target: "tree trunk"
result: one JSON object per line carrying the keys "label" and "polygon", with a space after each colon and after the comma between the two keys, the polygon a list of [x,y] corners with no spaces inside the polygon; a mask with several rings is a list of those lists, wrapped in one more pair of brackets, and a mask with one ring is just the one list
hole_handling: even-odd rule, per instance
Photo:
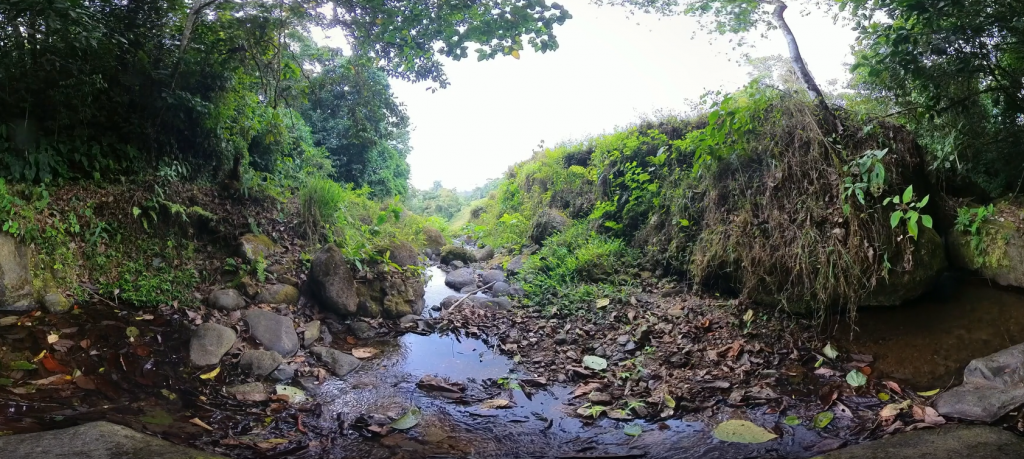
{"label": "tree trunk", "polygon": [[775,5],[773,13],[773,18],[786,40],[792,65],[797,75],[813,98],[823,120],[831,132],[836,133],[842,132],[842,126],[838,118],[828,105],[821,90],[808,69],[806,63],[803,59],[795,36],[784,17],[784,13],[787,8],[786,4],[780,0],[776,0],[771,3]]}

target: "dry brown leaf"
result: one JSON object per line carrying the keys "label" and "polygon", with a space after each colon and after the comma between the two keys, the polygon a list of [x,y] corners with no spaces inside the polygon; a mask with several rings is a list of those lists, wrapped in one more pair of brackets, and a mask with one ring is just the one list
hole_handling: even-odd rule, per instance
{"label": "dry brown leaf", "polygon": [[902,395],[902,391],[899,385],[896,383],[892,381],[883,381],[884,384],[890,389],[897,393],[897,394]]}
{"label": "dry brown leaf", "polygon": [[604,385],[601,383],[591,382],[593,383],[582,383],[577,386],[574,390],[572,394],[571,398],[574,398],[582,396],[587,395],[596,390],[601,388]]}
{"label": "dry brown leaf", "polygon": [[508,400],[500,399],[494,399],[490,400],[487,400],[480,404],[480,408],[485,410],[494,409],[504,409],[511,408],[517,405],[513,402]]}
{"label": "dry brown leaf", "polygon": [[206,424],[204,422],[197,418],[192,418],[189,422],[194,424],[207,430],[211,431],[215,430],[213,428]]}
{"label": "dry brown leaf", "polygon": [[95,390],[96,388],[95,384],[91,378],[85,375],[76,377],[73,381],[81,388],[87,390]]}
{"label": "dry brown leaf", "polygon": [[376,355],[380,351],[376,349],[368,347],[360,347],[358,348],[354,348],[351,352],[353,356],[359,359],[365,359],[370,358]]}

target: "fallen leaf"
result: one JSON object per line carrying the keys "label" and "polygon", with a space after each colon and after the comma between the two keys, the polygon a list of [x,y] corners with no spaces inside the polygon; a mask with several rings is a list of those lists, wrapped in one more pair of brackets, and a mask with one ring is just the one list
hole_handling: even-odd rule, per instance
{"label": "fallen leaf", "polygon": [[574,390],[571,397],[572,398],[588,395],[595,390],[599,389],[604,385],[601,383],[580,383]]}
{"label": "fallen leaf", "polygon": [[907,408],[911,403],[910,401],[906,401],[901,403],[888,404],[880,411],[879,416],[883,418],[890,418],[894,417],[902,411],[902,410]]}
{"label": "fallen leaf", "polygon": [[837,376],[841,373],[826,367],[822,367],[815,370],[814,374],[826,377]]}
{"label": "fallen leaf", "polygon": [[79,376],[73,380],[80,388],[87,390],[96,390],[95,384],[91,378],[87,376]]}
{"label": "fallen leaf", "polygon": [[421,411],[417,407],[412,407],[407,413],[397,420],[390,424],[390,427],[399,430],[407,430],[417,425],[422,415]]}
{"label": "fallen leaf", "polygon": [[865,366],[858,369],[858,370],[866,376],[870,376],[872,372],[872,370],[869,366]]}
{"label": "fallen leaf", "polygon": [[26,385],[28,386],[14,387],[9,387],[8,390],[14,393],[22,395],[26,394],[30,394],[36,392],[37,387],[33,385]]}
{"label": "fallen leaf", "polygon": [[822,393],[819,397],[819,401],[824,408],[829,408],[836,399],[838,395],[838,391],[832,390],[828,390],[828,388],[825,388],[826,392]]}
{"label": "fallen leaf", "polygon": [[741,443],[763,443],[777,438],[777,436],[769,431],[748,421],[738,420],[731,420],[723,422],[716,427],[713,432],[714,437],[723,441]]}
{"label": "fallen leaf", "polygon": [[884,384],[890,389],[897,393],[897,394],[902,395],[902,391],[899,385],[896,383],[892,381],[883,381]]}
{"label": "fallen leaf", "polygon": [[8,316],[10,317],[6,317],[0,318],[0,326],[8,326],[17,324],[20,319],[16,316]]}
{"label": "fallen leaf", "polygon": [[929,406],[924,406],[924,422],[930,425],[936,426],[941,425],[946,423],[946,421],[943,417],[939,415],[935,409]]}
{"label": "fallen leaf", "polygon": [[825,356],[830,359],[834,359],[838,356],[838,352],[829,342],[823,349],[822,351]]}
{"label": "fallen leaf", "polygon": [[71,382],[70,376],[58,374],[39,380],[31,381],[31,384],[38,385],[63,385],[67,384]]}
{"label": "fallen leaf", "polygon": [[129,339],[133,339],[139,335],[139,331],[136,327],[130,326],[128,328],[127,326],[125,333],[129,338]]}
{"label": "fallen leaf", "polygon": [[43,365],[48,371],[56,373],[69,373],[70,371],[68,368],[56,361],[52,354],[48,354],[40,361]]}
{"label": "fallen leaf", "polygon": [[629,436],[636,437],[641,434],[643,430],[641,425],[636,423],[628,424],[624,429],[624,433]]}
{"label": "fallen leaf", "polygon": [[592,355],[588,355],[583,357],[583,365],[588,368],[598,371],[606,369],[608,364],[606,360],[600,357]]}
{"label": "fallen leaf", "polygon": [[201,379],[212,379],[218,375],[220,371],[220,365],[213,370],[207,373],[199,375]]}
{"label": "fallen leaf", "polygon": [[595,303],[596,308],[602,308],[608,306],[610,303],[610,299],[606,298],[600,298],[602,299],[597,299]]}
{"label": "fallen leaf", "polygon": [[13,361],[8,364],[8,368],[15,370],[33,370],[38,368],[37,366],[31,363],[24,361]]}
{"label": "fallen leaf", "polygon": [[214,429],[199,419],[198,418],[194,418],[189,421],[189,422],[205,429],[209,431],[213,431]]}
{"label": "fallen leaf", "polygon": [[464,384],[457,382],[449,382],[432,375],[424,375],[417,383],[417,387],[422,390],[432,392],[438,392],[444,394],[461,395],[466,389]]}
{"label": "fallen leaf", "polygon": [[785,418],[784,423],[791,426],[795,426],[800,424],[800,421],[798,417],[794,415],[790,415]]}
{"label": "fallen leaf", "polygon": [[55,334],[50,334],[48,335],[47,336],[47,341],[50,345],[51,344],[59,340],[59,335]]}
{"label": "fallen leaf", "polygon": [[846,379],[847,383],[854,387],[864,386],[867,382],[867,376],[863,373],[857,370],[852,370],[847,374]]}
{"label": "fallen leaf", "polygon": [[663,397],[663,402],[667,407],[671,408],[675,408],[676,404],[675,400],[670,396],[668,394],[664,394]]}
{"label": "fallen leaf", "polygon": [[55,342],[51,343],[52,347],[57,351],[62,352],[66,352],[76,344],[68,339],[60,339]]}
{"label": "fallen leaf", "polygon": [[883,393],[878,393],[877,396],[880,401],[888,401],[890,398],[889,394]]}
{"label": "fallen leaf", "polygon": [[515,407],[515,403],[508,400],[500,399],[490,399],[492,400],[487,400],[480,404],[480,408],[485,410],[494,409],[503,409]]}
{"label": "fallen leaf", "polygon": [[379,351],[378,349],[366,347],[361,347],[357,348],[353,348],[351,352],[353,356],[359,359],[366,359],[375,356]]}
{"label": "fallen leaf", "polygon": [[147,413],[147,415],[139,418],[142,421],[146,423],[158,425],[169,425],[173,422],[173,418],[166,412],[162,410],[154,410]]}
{"label": "fallen leaf", "polygon": [[79,343],[82,348],[87,349],[90,347],[91,343],[92,342],[88,339],[84,339]]}
{"label": "fallen leaf", "polygon": [[300,389],[291,386],[283,385],[277,385],[275,389],[276,394],[281,395],[288,395],[290,398],[290,403],[301,403],[307,399],[305,392]]}
{"label": "fallen leaf", "polygon": [[821,429],[825,428],[834,418],[834,414],[830,411],[823,411],[814,416],[813,420],[813,424],[815,428]]}
{"label": "fallen leaf", "polygon": [[174,393],[166,389],[161,389],[161,393],[170,400],[174,400],[178,397]]}
{"label": "fallen leaf", "polygon": [[349,344],[353,344],[353,345],[358,343],[358,339],[353,336],[347,336],[346,338],[346,342]]}
{"label": "fallen leaf", "polygon": [[928,396],[933,396],[939,393],[941,389],[937,389],[933,390],[924,392],[917,392],[918,395],[927,397]]}

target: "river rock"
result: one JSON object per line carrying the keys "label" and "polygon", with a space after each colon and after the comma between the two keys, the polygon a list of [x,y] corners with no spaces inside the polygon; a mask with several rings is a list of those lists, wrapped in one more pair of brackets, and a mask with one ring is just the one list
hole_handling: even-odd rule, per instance
{"label": "river rock", "polygon": [[250,335],[268,350],[274,351],[285,357],[289,357],[295,354],[299,347],[299,340],[291,319],[266,311],[258,309],[245,311],[243,318],[248,324]]}
{"label": "river rock", "polygon": [[412,324],[416,324],[424,318],[418,315],[407,315],[399,318],[399,324],[402,325]]}
{"label": "river rock", "polygon": [[226,459],[222,456],[179,446],[151,435],[147,435],[116,424],[100,421],[67,428],[42,432],[4,436],[0,437],[0,449],[3,457],[22,459]]}
{"label": "river rock", "polygon": [[214,323],[205,323],[198,326],[192,335],[190,343],[190,360],[193,366],[205,366],[217,364],[233,345],[236,339],[236,333],[231,329]]}
{"label": "river rock", "polygon": [[377,332],[370,324],[362,321],[354,321],[349,324],[349,329],[353,336],[359,339],[369,339],[375,337]]}
{"label": "river rock", "polygon": [[493,269],[484,272],[481,276],[481,280],[485,285],[493,283],[504,282],[506,279],[504,273],[499,270]]}
{"label": "river rock", "polygon": [[299,365],[295,363],[281,363],[269,376],[270,378],[279,381],[288,381],[294,378]]}
{"label": "river rock", "polygon": [[234,289],[220,289],[211,293],[207,299],[208,306],[214,309],[225,311],[234,311],[245,307],[245,301],[241,293]]}
{"label": "river rock", "polygon": [[426,246],[428,248],[434,252],[439,252],[447,243],[445,236],[438,230],[432,227],[425,226],[422,231]]}
{"label": "river rock", "polygon": [[[1016,203],[1004,201],[995,205],[995,215],[989,217],[980,223],[974,236],[968,231],[951,230],[947,235],[951,263],[955,266],[975,271],[994,282],[1005,286],[1024,287],[1024,228],[1019,228],[1014,222],[1024,211],[1024,207]],[[1006,215],[1014,217],[1009,219],[1001,216]]]}
{"label": "river rock", "polygon": [[1024,439],[997,427],[948,424],[942,427],[931,429],[922,429],[890,436],[877,441],[872,441],[831,452],[822,456],[827,459],[964,459],[969,458],[1004,459],[1024,457]]}
{"label": "river rock", "polygon": [[419,264],[419,258],[416,249],[412,245],[407,242],[402,241],[390,244],[388,248],[389,252],[389,260],[400,267],[404,268],[408,266],[414,266]]}
{"label": "river rock", "polygon": [[293,305],[297,303],[299,295],[299,291],[293,286],[286,284],[270,284],[261,289],[255,300],[258,304],[282,304]]}
{"label": "river rock", "polygon": [[314,320],[304,325],[303,345],[308,348],[320,337],[321,333],[321,322],[318,320]]}
{"label": "river rock", "polygon": [[497,282],[491,287],[491,291],[493,295],[498,296],[506,296],[510,293],[511,287],[510,285],[504,282]]}
{"label": "river rock", "polygon": [[349,266],[338,248],[333,244],[328,244],[316,253],[311,262],[311,267],[307,283],[310,287],[311,292],[320,305],[333,312],[343,315],[357,315],[359,301],[356,291],[356,284]]}
{"label": "river rock", "polygon": [[506,265],[506,271],[511,275],[515,274],[522,270],[528,257],[529,256],[523,255],[518,255],[510,260]]}
{"label": "river rock", "polygon": [[262,258],[266,258],[276,251],[277,247],[270,238],[265,235],[246,234],[239,239],[239,255],[249,262]]}
{"label": "river rock", "polygon": [[463,294],[463,295],[472,293],[478,290],[477,286],[475,285],[467,285],[460,290],[459,293]]}
{"label": "river rock", "polygon": [[465,264],[469,264],[476,261],[475,254],[465,247],[448,245],[442,248],[440,262],[446,265],[450,264],[454,261],[459,261]]}
{"label": "river rock", "polygon": [[251,382],[251,383],[229,386],[224,389],[226,394],[249,401],[263,401],[269,399],[267,388],[261,382]]}
{"label": "river rock", "polygon": [[11,236],[4,234],[0,234],[0,311],[30,311],[36,309],[37,305],[34,300],[33,286],[30,265],[32,255],[30,249],[20,244]]}
{"label": "river rock", "polygon": [[71,309],[73,303],[64,297],[61,293],[53,292],[44,296],[43,301],[44,306],[51,314],[57,314],[65,312]]}
{"label": "river rock", "polygon": [[[505,311],[510,310],[513,306],[511,302],[505,298],[489,298],[477,295],[473,295],[460,302],[458,307],[473,307],[493,311]],[[462,299],[465,295],[452,295],[443,299],[440,304],[441,308],[446,310],[451,308],[457,302]]]}
{"label": "river rock", "polygon": [[445,279],[445,285],[454,290],[459,291],[468,286],[476,286],[476,276],[474,270],[470,268],[461,268],[448,273]]}
{"label": "river rock", "polygon": [[421,314],[425,303],[424,296],[425,288],[422,278],[418,276],[408,276],[398,273],[364,280],[357,284],[356,291],[359,299],[358,306],[359,315],[363,317],[374,318],[380,317],[390,319],[396,319],[409,314]]}
{"label": "river rock", "polygon": [[884,279],[878,279],[875,287],[860,302],[860,306],[889,306],[898,305],[918,297],[927,292],[934,286],[937,280],[947,268],[947,262],[944,245],[940,236],[931,228],[921,227],[913,252],[913,268],[905,271],[895,270],[890,270],[888,282]]}
{"label": "river rock", "polygon": [[239,367],[251,375],[257,377],[261,377],[266,376],[278,368],[284,360],[281,355],[274,351],[254,350],[250,350],[243,353],[239,361]]}
{"label": "river rock", "polygon": [[970,361],[964,372],[963,384],[937,396],[932,405],[941,415],[984,422],[992,422],[1024,403],[1024,344],[1019,344],[988,356]]}
{"label": "river rock", "polygon": [[323,347],[315,347],[310,350],[316,358],[327,366],[334,375],[340,378],[345,376],[357,368],[360,364],[360,360],[353,356],[331,348]]}
{"label": "river rock", "polygon": [[526,295],[526,293],[522,286],[516,285],[514,285],[510,287],[508,295],[514,297],[521,297]]}
{"label": "river rock", "polygon": [[541,246],[545,240],[556,233],[561,231],[567,227],[571,222],[567,217],[552,209],[544,209],[537,214],[531,223],[531,228],[529,238],[532,243]]}
{"label": "river rock", "polygon": [[472,251],[476,262],[483,262],[487,261],[491,259],[495,256],[495,252],[494,248],[490,246],[486,246],[486,247]]}
{"label": "river rock", "polygon": [[454,269],[460,269],[466,266],[462,261],[455,260],[450,263],[449,266]]}

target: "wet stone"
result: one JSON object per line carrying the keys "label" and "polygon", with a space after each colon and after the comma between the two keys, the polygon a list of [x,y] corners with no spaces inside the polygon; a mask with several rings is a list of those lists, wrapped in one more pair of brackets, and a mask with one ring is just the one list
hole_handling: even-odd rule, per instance
{"label": "wet stone", "polygon": [[422,318],[422,316],[414,315],[406,315],[399,319],[399,323],[402,325],[413,324],[417,324]]}
{"label": "wet stone", "polygon": [[509,294],[511,289],[510,285],[504,282],[498,282],[491,287],[491,292],[496,296],[505,296]]}
{"label": "wet stone", "polygon": [[236,385],[225,388],[225,391],[228,395],[237,396],[241,394],[253,396],[260,394],[266,395],[267,391],[266,387],[261,382],[251,382],[251,383]]}
{"label": "wet stone", "polygon": [[256,309],[247,311],[243,317],[248,324],[251,337],[259,342],[268,350],[274,351],[286,358],[295,354],[299,347],[298,337],[292,325],[291,319],[263,310]]}
{"label": "wet stone", "polygon": [[245,300],[241,293],[234,289],[221,289],[211,293],[207,299],[208,306],[214,309],[225,311],[234,311],[245,307]]}
{"label": "wet stone", "polygon": [[1024,403],[1024,348],[1024,344],[1019,344],[987,356],[972,360],[964,370],[964,380],[963,384],[939,395],[935,398],[933,406],[941,415],[991,423]]}
{"label": "wet stone", "polygon": [[298,289],[290,285],[281,283],[283,284],[270,284],[261,289],[255,300],[258,304],[284,304],[293,305],[297,303],[299,295]]}
{"label": "wet stone", "polygon": [[6,458],[31,459],[56,459],[60,458],[95,459],[223,459],[223,456],[182,447],[156,437],[137,432],[129,428],[108,422],[95,422],[68,428],[41,432],[0,437],[0,455]]}
{"label": "wet stone", "polygon": [[337,350],[325,347],[315,347],[311,349],[312,354],[321,362],[328,367],[333,374],[338,377],[343,377],[350,373],[360,365],[360,361],[351,355]]}
{"label": "wet stone", "polygon": [[275,370],[283,361],[282,356],[276,352],[260,350],[250,350],[243,353],[239,361],[240,368],[253,376],[260,377],[266,376]]}
{"label": "wet stone", "polygon": [[50,313],[55,314],[63,313],[72,308],[72,302],[59,293],[53,292],[55,293],[50,293],[44,296],[43,301],[43,305]]}
{"label": "wet stone", "polygon": [[448,273],[444,281],[445,285],[454,290],[459,291],[469,286],[476,286],[476,275],[473,269],[467,268],[460,268]]}
{"label": "wet stone", "polygon": [[939,459],[983,458],[988,459],[1019,458],[1024,457],[1024,439],[997,427],[970,425],[949,425],[934,429],[923,429],[895,435],[876,441],[869,442],[838,450],[824,455],[825,459],[915,459],[920,458]]}
{"label": "wet stone", "polygon": [[233,330],[223,326],[211,323],[205,323],[198,326],[193,333],[190,343],[190,360],[193,365],[198,366],[204,366],[217,364],[234,343],[236,338],[236,334]]}
{"label": "wet stone", "polygon": [[461,295],[462,294],[469,294],[474,292],[478,289],[476,285],[468,285],[460,290]]}
{"label": "wet stone", "polygon": [[489,270],[485,272],[480,276],[482,280],[485,285],[494,283],[503,282],[506,280],[504,273],[500,270],[493,269],[495,270]]}
{"label": "wet stone", "polygon": [[373,338],[376,334],[376,330],[372,326],[365,322],[359,321],[354,321],[349,324],[349,328],[351,332],[356,338],[361,339],[368,339]]}
{"label": "wet stone", "polygon": [[318,320],[313,320],[305,325],[305,329],[303,337],[303,345],[308,348],[310,346],[318,339],[320,338],[321,332],[321,322]]}
{"label": "wet stone", "polygon": [[612,396],[609,394],[595,391],[590,393],[588,397],[590,402],[597,404],[604,404],[602,405],[610,404],[613,400]]}
{"label": "wet stone", "polygon": [[288,381],[294,378],[298,365],[293,363],[282,363],[270,374],[270,378],[279,381]]}
{"label": "wet stone", "polygon": [[451,267],[455,269],[459,269],[465,267],[465,264],[461,261],[455,260],[457,261],[452,261],[450,264]]}
{"label": "wet stone", "polygon": [[559,345],[563,345],[567,343],[568,341],[567,337],[564,333],[560,333],[556,335],[555,336],[553,340],[554,344]]}

